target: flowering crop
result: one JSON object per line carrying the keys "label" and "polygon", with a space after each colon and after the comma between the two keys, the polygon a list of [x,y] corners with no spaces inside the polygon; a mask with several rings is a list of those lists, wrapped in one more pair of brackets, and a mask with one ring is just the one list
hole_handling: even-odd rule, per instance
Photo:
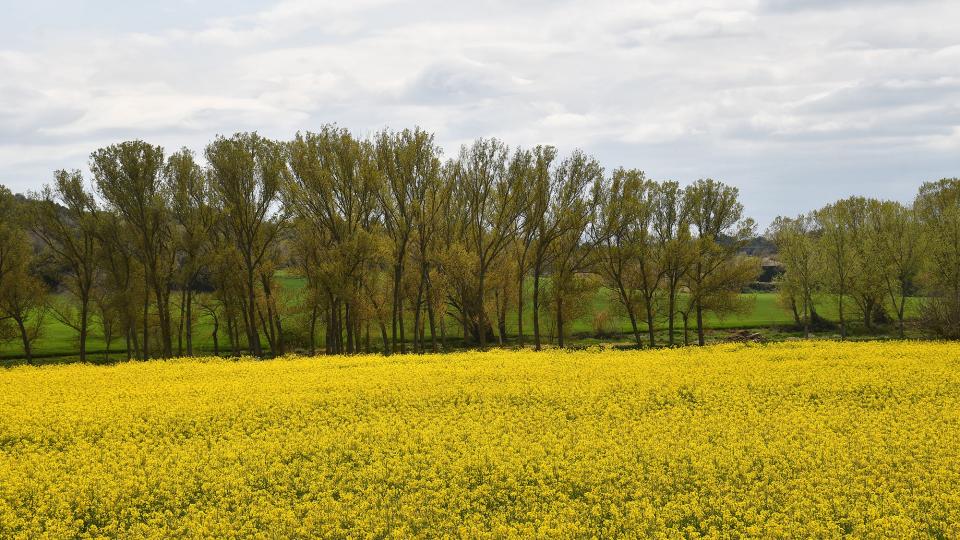
{"label": "flowering crop", "polygon": [[515,352],[463,353],[438,356],[303,358],[268,361],[199,359],[97,366],[18,367],[0,372],[0,537],[473,537],[810,537],[960,537],[960,346],[946,343],[879,342],[875,343],[792,342],[766,346],[730,345],[645,352]]}

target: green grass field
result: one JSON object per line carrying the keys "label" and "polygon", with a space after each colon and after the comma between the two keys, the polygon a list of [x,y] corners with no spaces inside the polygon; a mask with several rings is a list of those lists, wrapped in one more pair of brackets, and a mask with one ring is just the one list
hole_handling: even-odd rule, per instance
{"label": "green grass field", "polygon": [[[719,317],[711,313],[706,316],[705,325],[709,330],[724,331],[739,329],[753,329],[764,330],[773,337],[796,335],[792,314],[781,305],[775,293],[750,293],[742,295],[744,311]],[[588,345],[604,342],[617,341],[616,336],[622,336],[627,342],[631,331],[628,318],[623,315],[612,292],[601,288],[596,292],[590,310],[569,325],[572,345]],[[41,336],[34,344],[34,353],[37,358],[67,358],[76,356],[78,348],[77,332],[48,315]],[[194,328],[194,348],[196,353],[213,353],[212,322],[206,315],[199,313]],[[97,360],[106,359],[106,348],[101,329],[94,322],[87,346],[89,354]],[[299,301],[298,294],[305,288],[305,280],[282,272],[277,278],[294,303]],[[18,339],[0,343],[0,359],[10,361],[22,357],[22,348]],[[839,319],[835,299],[822,297],[817,307],[821,316],[834,321]],[[528,344],[532,341],[533,327],[532,307],[528,296],[524,312],[524,331]],[[594,317],[599,312],[606,312],[609,318],[605,326],[605,337],[597,338]],[[511,308],[507,315],[508,338],[516,339],[517,323],[516,308]],[[447,333],[454,341],[462,337],[461,325],[450,315],[447,324]],[[667,322],[665,317],[658,317],[656,330],[658,342],[665,343],[667,338]],[[552,321],[546,313],[541,314],[541,327],[544,340],[552,338]],[[910,299],[907,312],[908,318],[916,316],[919,299]],[[124,345],[122,339],[114,339],[111,349],[112,354],[122,354]],[[678,341],[682,342],[682,321],[678,317],[675,323]],[[221,326],[220,342],[222,351],[227,348],[227,339]],[[691,317],[690,326],[691,339],[695,339],[695,323]],[[409,313],[406,319],[408,329],[412,329],[413,315]],[[378,335],[370,337],[375,347],[379,345]],[[852,309],[847,313],[848,319],[853,318]],[[176,319],[178,311],[175,307],[173,315]],[[642,331],[646,331],[646,324],[641,324]],[[174,349],[178,345],[174,334]],[[320,330],[318,339],[322,340],[323,336]],[[492,336],[491,343],[498,341]]]}

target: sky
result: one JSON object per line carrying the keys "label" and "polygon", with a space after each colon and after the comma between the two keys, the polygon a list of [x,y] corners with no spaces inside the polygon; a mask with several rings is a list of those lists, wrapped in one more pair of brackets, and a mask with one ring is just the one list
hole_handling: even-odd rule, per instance
{"label": "sky", "polygon": [[91,150],[124,140],[143,139],[172,151],[184,146],[199,152],[216,135],[252,130],[280,139],[333,122],[364,137],[381,129],[419,126],[434,132],[447,157],[476,137],[498,137],[512,146],[556,145],[563,156],[578,147],[596,156],[608,171],[620,166],[643,169],[650,178],[684,183],[710,177],[738,187],[747,212],[764,228],[776,215],[796,215],[853,194],[910,201],[922,182],[960,174],[960,2],[871,0],[449,1],[334,0],[165,0],[157,3],[108,0],[2,0],[0,23],[0,182],[17,192],[39,189],[59,168],[86,170]]}

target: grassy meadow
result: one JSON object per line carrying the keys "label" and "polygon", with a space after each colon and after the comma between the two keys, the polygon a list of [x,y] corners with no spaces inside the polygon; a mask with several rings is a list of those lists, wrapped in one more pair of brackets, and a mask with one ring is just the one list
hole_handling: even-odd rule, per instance
{"label": "grassy meadow", "polygon": [[[741,295],[743,310],[720,318],[709,312],[705,318],[705,326],[713,332],[715,341],[724,339],[732,329],[753,329],[775,339],[800,335],[790,312],[782,306],[776,293],[746,293]],[[612,292],[601,287],[596,292],[586,313],[573,321],[570,327],[572,336],[571,344],[585,346],[610,343],[618,341],[630,342],[631,327]],[[78,348],[77,332],[47,314],[42,334],[34,346],[34,355],[41,359],[65,360],[76,356]],[[195,353],[213,353],[212,320],[198,308],[195,312],[194,341]],[[106,348],[101,330],[94,320],[87,343],[92,362],[106,359]],[[299,303],[298,294],[305,288],[305,279],[281,272],[277,278],[292,303]],[[22,356],[22,349],[18,338],[0,343],[0,361],[14,361]],[[825,296],[820,297],[817,308],[820,315],[830,320],[839,320],[835,299]],[[532,340],[533,327],[531,302],[528,295],[524,311],[524,331],[529,344]],[[447,325],[448,336],[455,340],[463,337],[460,323],[448,314]],[[513,308],[507,312],[508,338],[516,339],[517,311]],[[658,342],[665,343],[667,339],[667,323],[664,317],[658,317],[656,331]],[[609,317],[600,336],[593,316],[602,312]],[[541,319],[544,340],[551,337],[550,329],[552,322],[545,313]],[[114,361],[123,351],[123,340],[115,337],[111,349]],[[908,303],[907,316],[912,319],[916,314],[919,299],[911,298]],[[222,353],[228,348],[225,327],[221,326],[220,344]],[[682,342],[682,320],[678,317],[675,323],[678,342]],[[371,338],[374,347],[380,347],[379,335],[374,328]],[[413,315],[407,314],[408,338],[412,333]],[[690,339],[695,340],[695,322],[691,316],[690,325]],[[852,313],[853,302],[848,299],[848,320],[856,317]],[[323,332],[318,330],[318,347],[322,348]],[[179,294],[172,294],[172,302],[179,302]],[[175,320],[180,306],[176,304],[173,313]],[[176,349],[176,327],[173,344]],[[491,337],[491,342],[496,344],[496,337]],[[645,324],[640,325],[645,333]]]}
{"label": "grassy meadow", "polygon": [[171,537],[491,537],[777,537],[959,537],[960,521],[960,347],[953,343],[893,341],[858,343],[817,341],[637,351],[464,352],[446,355],[294,358],[266,361],[205,358],[96,365],[21,366],[0,370],[0,538]]}

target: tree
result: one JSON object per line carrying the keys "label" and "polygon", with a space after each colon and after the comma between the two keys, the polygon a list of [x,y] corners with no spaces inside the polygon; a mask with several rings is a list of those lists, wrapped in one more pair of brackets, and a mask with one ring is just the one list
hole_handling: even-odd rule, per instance
{"label": "tree", "polygon": [[839,201],[822,208],[814,213],[815,227],[820,235],[816,240],[816,249],[823,263],[819,268],[820,280],[826,286],[827,290],[837,296],[840,333],[841,339],[846,339],[847,333],[844,300],[850,289],[854,262],[853,258],[854,254],[851,235],[848,225],[850,218],[847,201]]}
{"label": "tree", "polygon": [[955,339],[960,338],[960,179],[952,178],[922,184],[914,203],[923,235],[926,239],[924,263],[922,269],[922,280],[925,284],[928,297],[924,302],[922,319],[926,327],[942,337]]}
{"label": "tree", "polygon": [[556,328],[559,347],[564,347],[565,315],[564,302],[569,294],[577,290],[579,274],[590,268],[594,254],[594,243],[604,241],[603,234],[587,235],[596,204],[590,197],[590,189],[596,195],[603,191],[597,185],[603,183],[603,170],[598,161],[578,150],[562,162],[556,170],[558,193],[558,203],[563,205],[554,211],[558,217],[558,234],[554,244],[552,290],[555,301]]}
{"label": "tree", "polygon": [[[117,212],[132,230],[136,248],[135,253],[143,267],[147,289],[152,289],[155,299],[161,337],[161,355],[168,358],[173,356],[172,343],[172,330],[169,297],[173,278],[175,255],[168,197],[163,184],[164,153],[162,148],[138,140],[120,143],[99,149],[91,154],[90,163],[98,191],[110,208]],[[150,356],[149,337],[148,296],[144,296],[143,317],[143,354],[146,359]]]}
{"label": "tree", "polygon": [[556,156],[556,149],[551,146],[537,146],[531,151],[518,149],[510,163],[509,172],[514,188],[518,192],[520,212],[516,246],[516,255],[518,275],[517,296],[517,321],[518,345],[522,347],[525,339],[523,326],[524,316],[525,280],[534,263],[531,256],[537,244],[538,235],[544,227],[544,222],[551,202],[552,190],[552,164]]}
{"label": "tree", "polygon": [[42,242],[51,256],[66,268],[68,277],[66,281],[67,288],[79,301],[78,331],[79,337],[79,358],[81,362],[86,361],[86,344],[88,335],[91,293],[98,272],[97,249],[97,207],[93,198],[84,188],[82,174],[78,171],[69,172],[60,170],[55,172],[54,186],[47,185],[39,194],[34,196],[35,203],[31,205],[31,229]]}
{"label": "tree", "polygon": [[[284,190],[284,203],[290,213],[298,218],[302,232],[310,237],[297,240],[302,269],[316,292],[328,296],[328,320],[337,323],[329,330],[336,333],[336,347],[332,352],[352,353],[358,351],[359,306],[364,272],[376,246],[372,238],[380,180],[371,145],[356,139],[346,130],[326,125],[320,133],[299,133],[289,147],[289,158],[292,175]],[[346,350],[338,349],[344,327],[346,332]]]}
{"label": "tree", "polygon": [[179,285],[181,289],[181,305],[178,338],[178,355],[182,353],[182,339],[185,325],[186,351],[188,356],[193,356],[193,296],[199,275],[205,268],[211,251],[210,234],[216,223],[216,217],[210,199],[210,192],[204,170],[197,164],[191,151],[185,148],[169,156],[163,170],[163,178],[170,197],[170,212],[175,225],[174,234],[174,245],[179,255]]}
{"label": "tree", "polygon": [[609,181],[597,185],[599,189],[594,195],[597,205],[594,215],[595,222],[591,230],[594,236],[593,241],[598,246],[599,272],[609,288],[616,292],[617,297],[629,319],[637,347],[643,347],[638,323],[641,308],[645,313],[650,347],[655,346],[654,327],[654,300],[665,272],[665,266],[657,264],[652,225],[656,207],[654,198],[657,193],[656,184],[646,179],[642,170],[615,169]]}
{"label": "tree", "polygon": [[875,232],[878,251],[877,255],[883,263],[883,278],[893,309],[897,317],[899,338],[904,338],[904,325],[906,298],[913,293],[916,286],[915,281],[921,268],[922,258],[925,248],[925,240],[917,214],[912,207],[907,207],[895,201],[882,201],[872,207],[876,215],[873,221],[876,228]]}
{"label": "tree", "polygon": [[814,294],[819,285],[818,276],[819,263],[816,252],[816,245],[812,235],[813,217],[809,215],[801,215],[794,218],[780,216],[776,217],[767,234],[776,245],[780,259],[786,268],[781,285],[782,289],[790,294],[792,299],[799,297],[799,306],[805,339],[810,337],[810,329],[811,313],[815,311],[813,307]]}
{"label": "tree", "polygon": [[229,138],[218,137],[206,147],[206,154],[210,184],[222,213],[222,224],[227,237],[239,254],[243,278],[244,306],[243,319],[248,346],[254,356],[263,356],[263,349],[257,324],[260,318],[258,307],[258,280],[260,272],[286,224],[286,217],[275,209],[282,187],[289,176],[283,145],[253,133],[238,133]]}
{"label": "tree", "polygon": [[34,276],[30,266],[33,260],[33,249],[25,232],[18,222],[17,214],[22,210],[21,206],[4,186],[0,186],[0,323],[5,319],[12,321],[20,338],[24,355],[29,364],[33,359],[32,345],[41,332],[46,306],[46,291],[42,282]]}
{"label": "tree", "polygon": [[403,318],[403,306],[402,281],[405,273],[409,245],[416,229],[416,220],[428,186],[435,182],[440,172],[439,149],[435,144],[433,135],[417,128],[394,133],[385,130],[377,135],[375,141],[376,162],[383,182],[378,194],[386,233],[393,243],[393,299],[391,317],[392,330],[391,347],[394,352],[398,345],[402,354],[406,352],[405,328]]}
{"label": "tree", "polygon": [[[738,200],[738,189],[711,179],[701,179],[684,190],[685,204],[689,212],[690,221],[696,233],[695,246],[696,257],[688,270],[690,295],[693,296],[699,346],[705,345],[703,316],[708,304],[707,299],[727,290],[739,290],[743,283],[732,282],[728,279],[715,279],[729,263],[733,261],[740,250],[754,234],[754,224],[752,220],[742,218],[743,206]],[[732,277],[736,273],[723,276]],[[717,310],[723,304],[717,304]],[[755,279],[755,274],[748,281]]]}
{"label": "tree", "polygon": [[871,331],[878,318],[885,317],[883,302],[885,294],[885,271],[883,258],[879,255],[882,250],[879,243],[878,228],[874,223],[878,213],[872,209],[880,203],[878,200],[861,197],[849,197],[844,203],[849,211],[845,214],[848,220],[846,225],[849,231],[854,254],[850,283],[851,295],[859,310],[866,330]]}
{"label": "tree", "polygon": [[[674,181],[665,181],[656,186],[656,193],[653,197],[654,207],[653,226],[659,265],[664,275],[667,300],[668,336],[668,345],[672,347],[675,343],[675,316],[678,312],[678,295],[683,281],[693,263],[696,253],[696,246],[691,235],[691,231],[688,201],[678,183]],[[684,342],[687,342],[686,328],[688,309],[684,314]]]}
{"label": "tree", "polygon": [[470,146],[462,146],[455,170],[455,197],[459,197],[463,205],[462,237],[466,248],[474,255],[475,267],[473,273],[476,280],[476,288],[464,307],[464,316],[472,316],[476,322],[478,342],[481,349],[485,349],[489,321],[484,307],[488,273],[513,239],[517,229],[516,221],[521,212],[518,193],[512,187],[507,169],[508,146],[496,139],[479,139]]}

